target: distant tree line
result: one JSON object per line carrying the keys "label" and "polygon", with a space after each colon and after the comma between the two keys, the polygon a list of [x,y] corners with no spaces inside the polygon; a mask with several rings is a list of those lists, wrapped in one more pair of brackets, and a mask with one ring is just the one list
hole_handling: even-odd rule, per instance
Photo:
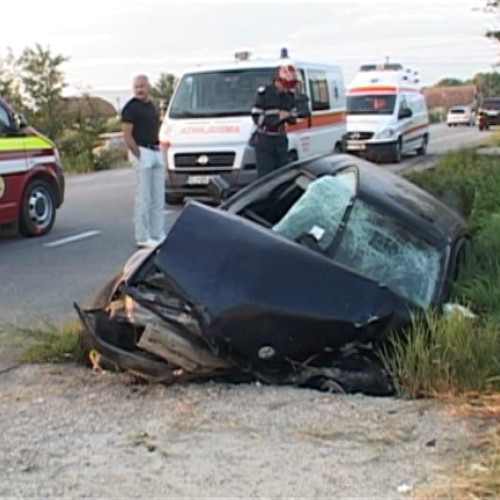
{"label": "distant tree line", "polygon": [[[120,130],[120,124],[118,118],[113,119],[103,116],[95,102],[87,93],[83,93],[82,99],[85,106],[71,107],[68,100],[63,97],[63,91],[67,84],[61,67],[69,58],[60,54],[53,54],[50,48],[37,44],[32,48],[26,47],[18,58],[10,49],[5,56],[0,55],[0,95],[18,111],[25,115],[29,124],[34,126],[53,140],[57,142],[66,165],[71,170],[83,171],[109,168],[114,161],[123,161],[123,158],[113,158],[113,152],[100,150],[101,136],[104,132]],[[151,94],[160,109],[166,109],[170,100],[176,84],[176,77],[169,73],[161,73],[158,82],[151,88]]]}

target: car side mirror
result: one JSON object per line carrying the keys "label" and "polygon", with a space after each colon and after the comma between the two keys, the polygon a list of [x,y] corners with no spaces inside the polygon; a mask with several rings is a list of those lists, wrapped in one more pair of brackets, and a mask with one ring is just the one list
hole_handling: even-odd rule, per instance
{"label": "car side mirror", "polygon": [[20,129],[24,128],[28,126],[28,122],[25,115],[22,113],[17,113],[16,116],[16,121],[18,121],[18,124]]}
{"label": "car side mirror", "polygon": [[215,175],[210,177],[208,188],[209,193],[218,204],[228,198],[230,194],[230,187],[227,181],[223,177],[219,175]]}
{"label": "car side mirror", "polygon": [[411,109],[407,108],[402,108],[404,109],[400,110],[398,117],[400,119],[410,118],[412,116],[412,112]]}
{"label": "car side mirror", "polygon": [[25,115],[22,113],[15,113],[13,116],[12,131],[16,132],[24,128],[28,125]]}
{"label": "car side mirror", "polygon": [[297,116],[300,118],[306,118],[310,116],[309,99],[308,95],[302,94],[297,94],[295,98],[295,100],[297,111]]}

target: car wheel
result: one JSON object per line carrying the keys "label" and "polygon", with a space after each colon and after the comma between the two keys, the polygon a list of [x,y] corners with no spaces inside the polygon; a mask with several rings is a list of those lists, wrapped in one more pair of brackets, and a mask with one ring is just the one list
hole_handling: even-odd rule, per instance
{"label": "car wheel", "polygon": [[30,181],[23,195],[20,210],[19,231],[26,236],[40,236],[48,233],[54,224],[56,212],[56,200],[52,189],[48,182],[42,179],[35,179]]}
{"label": "car wheel", "polygon": [[448,125],[448,127],[451,127],[452,126],[449,122]]}
{"label": "car wheel", "polygon": [[333,152],[334,154],[338,154],[342,153],[342,145],[338,142],[337,142],[334,147]]}
{"label": "car wheel", "polygon": [[417,154],[420,155],[425,155],[427,151],[428,140],[428,136],[426,135],[424,135],[421,146],[416,150]]}
{"label": "car wheel", "polygon": [[183,195],[167,193],[165,195],[165,200],[167,204],[172,205],[180,205],[183,203],[184,197]]}

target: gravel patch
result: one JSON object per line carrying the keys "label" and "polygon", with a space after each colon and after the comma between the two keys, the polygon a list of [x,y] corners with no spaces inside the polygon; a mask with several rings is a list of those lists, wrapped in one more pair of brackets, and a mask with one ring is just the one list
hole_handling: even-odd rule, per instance
{"label": "gravel patch", "polygon": [[77,365],[23,365],[0,376],[0,497],[215,498],[321,498],[404,498],[418,486],[434,481],[466,451],[470,433],[466,422],[451,415],[434,402],[326,394],[310,390],[253,384],[237,385],[209,383],[169,386],[136,384],[127,374],[98,374]]}

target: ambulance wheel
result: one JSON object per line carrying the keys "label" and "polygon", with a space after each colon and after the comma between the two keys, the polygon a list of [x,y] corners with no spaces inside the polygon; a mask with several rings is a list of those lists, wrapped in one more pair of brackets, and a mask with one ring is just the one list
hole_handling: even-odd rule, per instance
{"label": "ambulance wheel", "polygon": [[402,146],[401,139],[399,139],[394,146],[394,148],[392,156],[392,162],[397,163],[401,162],[402,156]]}
{"label": "ambulance wheel", "polygon": [[292,150],[288,152],[288,162],[291,163],[298,160],[298,155],[296,151],[294,150]]}
{"label": "ambulance wheel", "polygon": [[168,205],[180,205],[183,203],[184,197],[183,195],[173,194],[169,193],[165,193],[165,200]]}
{"label": "ambulance wheel", "polygon": [[56,212],[56,203],[54,194],[50,185],[44,179],[33,179],[28,185],[23,195],[20,209],[19,232],[25,236],[40,236],[48,233],[54,224]]}
{"label": "ambulance wheel", "polygon": [[333,152],[335,154],[339,154],[343,152],[343,149],[341,143],[337,142],[334,147]]}
{"label": "ambulance wheel", "polygon": [[423,138],[421,146],[416,150],[417,154],[420,155],[425,155],[427,151],[428,140],[428,136],[426,134]]}

